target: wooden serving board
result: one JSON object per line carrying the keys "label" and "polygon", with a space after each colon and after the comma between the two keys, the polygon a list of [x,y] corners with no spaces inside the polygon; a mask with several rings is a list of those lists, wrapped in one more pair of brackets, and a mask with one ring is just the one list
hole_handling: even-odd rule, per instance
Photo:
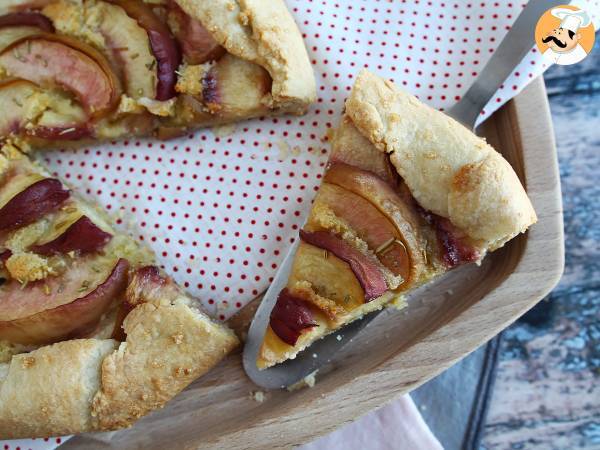
{"label": "wooden serving board", "polygon": [[508,159],[524,182],[539,217],[539,222],[525,235],[519,236],[502,249],[488,256],[480,267],[474,265],[461,267],[429,286],[411,295],[408,308],[402,311],[389,310],[382,314],[362,332],[360,340],[342,351],[331,365],[319,374],[315,386],[294,391],[268,391],[263,402],[256,401],[252,395],[257,389],[244,374],[239,351],[179,395],[163,409],[143,419],[131,429],[112,433],[82,435],[67,441],[61,448],[141,449],[212,448],[243,449],[285,448],[308,442],[421,385],[484,343],[523,314],[553,288],[561,276],[564,260],[561,192],[551,120],[543,81],[538,79],[490,118],[480,129],[488,141]]}

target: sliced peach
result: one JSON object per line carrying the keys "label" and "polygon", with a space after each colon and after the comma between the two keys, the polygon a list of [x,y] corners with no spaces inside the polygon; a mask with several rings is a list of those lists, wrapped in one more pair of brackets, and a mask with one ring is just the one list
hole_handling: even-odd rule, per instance
{"label": "sliced peach", "polygon": [[69,198],[70,192],[64,188],[59,180],[47,178],[30,185],[25,189],[14,196],[4,205],[0,209],[0,231],[7,231],[30,224],[52,211],[56,209]]}
{"label": "sliced peach", "polygon": [[364,198],[338,186],[326,182],[323,183],[315,200],[315,206],[323,204],[338,217],[344,220],[357,235],[368,244],[369,248],[375,253],[382,263],[393,273],[401,276],[406,282],[410,276],[410,257],[402,241],[402,237],[393,223],[372,204]]}
{"label": "sliced peach", "polygon": [[302,299],[295,296],[286,288],[279,293],[277,301],[270,315],[270,325],[274,333],[283,341],[289,345],[294,346],[302,333],[306,330],[318,326],[314,319],[308,303]]}
{"label": "sliced peach", "polygon": [[149,6],[142,2],[137,0],[111,0],[111,2],[123,8],[130,17],[136,20],[139,25],[146,30],[152,50],[157,62],[157,72],[158,82],[156,88],[156,99],[162,101],[168,100],[176,95],[175,86],[177,80],[176,71],[181,62],[181,53],[176,42],[167,26],[159,19]]}
{"label": "sliced peach", "polygon": [[4,50],[5,48],[14,43],[25,37],[34,35],[39,33],[41,31],[37,27],[27,26],[13,26],[9,27],[0,28],[0,51]]}
{"label": "sliced peach", "polygon": [[100,251],[108,242],[113,237],[94,224],[88,217],[84,215],[66,229],[61,235],[49,242],[32,247],[30,250],[38,254],[45,255],[65,254],[72,252],[82,255]]}
{"label": "sliced peach", "polygon": [[95,267],[92,261],[79,262],[62,276],[36,282],[23,287],[18,281],[13,280],[0,286],[0,339],[23,344],[48,344],[62,340],[85,336],[96,327],[101,317],[120,296],[124,294],[127,284],[127,274],[129,263],[121,258],[117,263],[111,266],[108,271]]}
{"label": "sliced peach", "polygon": [[51,21],[45,16],[37,12],[16,12],[0,16],[0,28],[7,27],[24,26],[31,27],[35,27],[39,29],[50,33],[54,32],[54,27]]}
{"label": "sliced peach", "polygon": [[435,228],[438,241],[442,251],[442,258],[446,267],[451,268],[455,267],[461,264],[478,261],[481,257],[480,251],[471,244],[468,236],[452,224],[450,220],[425,210],[421,209],[421,212],[426,221]]}
{"label": "sliced peach", "polygon": [[164,301],[173,302],[183,293],[173,280],[169,277],[162,275],[159,268],[155,266],[146,266],[138,269],[134,272],[129,283],[123,300],[120,305],[112,336],[115,340],[124,341],[126,337],[122,327],[123,320],[138,304],[148,302],[157,302]]}
{"label": "sliced peach", "polygon": [[347,311],[351,311],[363,305],[365,296],[364,291],[349,264],[328,251],[301,241],[297,250],[289,280],[287,286],[293,290],[298,283],[308,282],[315,293],[324,298],[332,301]]}
{"label": "sliced peach", "polygon": [[[156,98],[156,60],[152,52],[147,32],[120,7],[103,1],[93,2],[81,10],[79,5],[71,0],[57,0],[43,9],[43,14],[51,18],[58,31],[84,40],[90,38],[87,34],[93,32],[94,43],[113,61],[113,68],[123,80],[125,91],[129,97],[136,99],[143,97]],[[75,15],[80,16],[82,21],[93,22],[93,27],[74,28],[71,24]]]}
{"label": "sliced peach", "polygon": [[12,251],[8,249],[7,249],[0,252],[0,261],[1,263],[5,263],[12,255]]}
{"label": "sliced peach", "polygon": [[179,43],[181,47],[185,62],[195,65],[217,60],[227,52],[222,46],[217,43],[207,29],[198,21],[187,14],[172,0],[169,4],[168,20],[170,27]]}
{"label": "sliced peach", "polygon": [[326,231],[307,232],[301,229],[300,237],[303,241],[314,246],[318,247],[331,253],[348,264],[359,282],[364,291],[364,298],[367,302],[380,296],[388,290],[385,278],[377,264],[368,257],[360,252],[345,241],[334,234]]}
{"label": "sliced peach", "polygon": [[231,113],[254,113],[267,112],[268,108],[265,102],[265,96],[270,93],[272,82],[271,77],[265,69],[258,65],[227,53],[209,70],[203,81],[203,102],[212,112],[224,115]]}
{"label": "sliced peach", "polygon": [[0,55],[0,65],[12,76],[30,81],[44,87],[60,87],[74,94],[85,107],[89,114],[94,116],[103,114],[114,108],[120,93],[118,80],[112,71],[107,61],[98,51],[87,45],[67,37],[48,34],[39,34],[21,39],[4,49]]}
{"label": "sliced peach", "polygon": [[402,242],[410,258],[411,272],[409,279],[415,279],[425,264],[422,252],[422,246],[418,232],[419,222],[419,217],[412,204],[408,202],[391,186],[382,179],[371,172],[342,163],[331,163],[324,176],[324,181],[343,188],[367,200],[391,221],[397,229],[402,238]]}
{"label": "sliced peach", "polygon": [[126,299],[128,303],[134,306],[141,302],[154,302],[162,300],[170,301],[174,301],[177,297],[181,295],[181,290],[170,277],[165,276],[161,274],[157,266],[146,266],[139,269],[135,272],[129,285],[127,291]]}

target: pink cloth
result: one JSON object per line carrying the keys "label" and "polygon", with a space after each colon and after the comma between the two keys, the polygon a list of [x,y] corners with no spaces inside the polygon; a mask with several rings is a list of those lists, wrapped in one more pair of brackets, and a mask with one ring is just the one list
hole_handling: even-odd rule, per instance
{"label": "pink cloth", "polygon": [[409,395],[404,396],[388,405],[372,412],[326,436],[322,437],[311,443],[300,447],[299,450],[391,450],[443,450],[443,447],[427,426],[416,406]]}

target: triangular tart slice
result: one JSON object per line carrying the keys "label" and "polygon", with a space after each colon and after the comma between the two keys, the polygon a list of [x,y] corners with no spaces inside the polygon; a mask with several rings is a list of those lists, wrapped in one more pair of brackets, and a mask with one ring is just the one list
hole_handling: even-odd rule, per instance
{"label": "triangular tart slice", "polygon": [[393,303],[401,307],[405,294],[459,265],[480,262],[487,252],[497,249],[536,221],[536,214],[516,174],[507,161],[486,142],[446,115],[423,104],[391,83],[363,70],[358,77],[345,106],[345,112],[332,140],[332,153],[308,218],[299,235],[300,242],[286,288],[279,294],[258,360],[259,367],[265,368],[289,359],[318,339],[367,313]]}

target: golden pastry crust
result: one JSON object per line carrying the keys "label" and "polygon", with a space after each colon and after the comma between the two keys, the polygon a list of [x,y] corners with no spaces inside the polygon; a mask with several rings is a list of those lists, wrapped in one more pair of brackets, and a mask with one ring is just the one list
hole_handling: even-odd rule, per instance
{"label": "golden pastry crust", "polygon": [[[138,418],[162,406],[185,387],[223,359],[239,343],[234,333],[224,326],[213,321],[199,309],[199,302],[187,296],[170,278],[161,275],[155,266],[138,267],[153,262],[153,257],[137,247],[135,242],[109,228],[108,218],[81,202],[76,205],[97,223],[115,234],[105,249],[108,255],[124,254],[136,272],[129,280],[127,291],[114,300],[114,307],[106,313],[92,334],[83,336],[93,338],[67,340],[35,349],[0,341],[0,438],[40,437],[130,427]],[[20,155],[5,156],[0,153],[0,178],[7,173],[28,175],[44,173],[41,169]],[[124,315],[123,327],[126,337],[122,343],[109,338]],[[154,274],[147,284],[139,283],[139,273]],[[0,189],[9,186],[12,196],[21,189],[16,189],[4,179]],[[120,300],[123,294],[128,300],[124,307]],[[125,314],[119,316],[116,310],[122,307]],[[28,295],[25,285],[22,295]]]}
{"label": "golden pastry crust", "polygon": [[[301,243],[295,256],[287,286],[288,291],[304,305],[284,299],[268,328],[257,361],[258,368],[265,368],[294,357],[318,339],[372,310],[389,305],[399,308],[405,307],[404,295],[460,264],[480,261],[488,251],[496,249],[536,221],[535,212],[517,176],[507,161],[489,145],[449,117],[422,104],[415,98],[398,90],[394,85],[364,70],[358,77],[346,105],[345,113],[333,136],[330,162],[303,231],[329,233],[353,247],[378,267],[379,274],[385,278],[385,292],[378,298],[367,299],[364,287],[370,280],[328,253],[335,252],[335,244]],[[406,278],[402,284],[388,272],[393,266]],[[380,212],[384,220],[361,205],[360,197]],[[393,242],[396,246],[395,254],[389,251],[386,266],[382,259]],[[294,329],[294,323],[309,324],[303,329]]]}
{"label": "golden pastry crust", "polygon": [[103,360],[102,367],[102,386],[94,399],[92,409],[95,429],[108,430],[130,426],[135,420],[153,410],[160,408],[195,379],[208,371],[239,344],[233,332],[227,328],[214,322],[194,307],[191,299],[182,295],[174,299],[157,299],[148,303],[142,303],[126,316],[123,326],[128,339],[113,353]]}
{"label": "golden pastry crust", "polygon": [[228,52],[241,58],[260,65],[268,71],[273,81],[272,88],[273,108],[300,114],[304,112],[308,106],[316,100],[316,87],[313,71],[299,30],[283,0],[214,0],[210,2],[202,0],[175,0],[187,14],[199,21]]}
{"label": "golden pastry crust", "polygon": [[[0,14],[37,8],[54,24],[55,34],[36,39],[42,47],[51,36],[59,40],[74,39],[86,48],[80,50],[95,57],[101,67],[90,68],[89,74],[103,72],[111,81],[105,87],[112,100],[103,107],[102,114],[88,118],[86,102],[82,100],[92,95],[87,91],[73,99],[60,90],[38,85],[27,79],[16,81],[11,78],[19,66],[5,48],[0,69],[1,88],[5,101],[15,101],[20,107],[13,112],[15,125],[0,130],[0,137],[17,136],[33,148],[61,147],[134,136],[155,136],[163,140],[181,136],[191,129],[215,126],[263,116],[276,116],[287,113],[302,114],[316,99],[316,85],[313,70],[300,32],[283,0],[196,0],[150,1],[136,0],[148,17],[157,16],[149,22],[161,23],[159,16],[166,16],[165,30],[174,34],[170,53],[173,59],[183,56],[182,63],[173,60],[167,69],[174,72],[175,92],[167,100],[163,92],[158,100],[160,82],[156,72],[159,65],[146,30],[122,4],[113,4],[107,0],[18,0],[0,7]],[[34,39],[31,29],[21,37],[29,42]],[[172,48],[178,45],[182,48],[181,55]],[[14,37],[14,45],[25,45],[20,41]],[[36,64],[29,62],[32,74]],[[194,51],[205,54],[190,56]]]}
{"label": "golden pastry crust", "polygon": [[392,163],[409,188],[413,196],[422,207],[449,220],[465,232],[484,249],[494,250],[536,222],[537,218],[531,203],[516,174],[508,162],[485,141],[446,115],[425,105],[414,97],[396,88],[394,84],[363,69],[359,75],[346,105],[346,112],[360,132],[380,150],[389,154]]}
{"label": "golden pastry crust", "polygon": [[137,306],[125,319],[124,326],[128,339],[121,344],[111,339],[85,339],[66,341],[14,356],[9,364],[1,364],[0,377],[0,435],[5,438],[41,437],[121,428],[130,426],[140,417],[155,409],[160,408],[195,379],[205,373],[238,345],[238,340],[230,330],[213,322],[205,315],[188,304],[190,299],[182,298],[174,302],[144,303]]}
{"label": "golden pastry crust", "polygon": [[2,438],[39,437],[54,435],[62,435],[94,429],[90,407],[93,399],[100,386],[101,365],[104,358],[113,352],[118,343],[112,340],[83,339],[61,342],[53,345],[42,347],[34,351],[14,356],[9,364],[5,364],[6,373],[0,380],[0,434]]}

